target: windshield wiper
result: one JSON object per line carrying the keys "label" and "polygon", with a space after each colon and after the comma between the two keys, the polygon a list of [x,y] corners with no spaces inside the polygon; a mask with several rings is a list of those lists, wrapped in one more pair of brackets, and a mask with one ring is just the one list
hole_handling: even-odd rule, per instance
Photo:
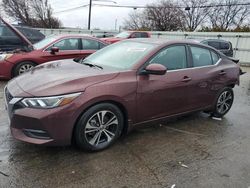
{"label": "windshield wiper", "polygon": [[96,67],[102,69],[103,69],[103,67],[98,65],[84,62],[82,64],[92,67]]}

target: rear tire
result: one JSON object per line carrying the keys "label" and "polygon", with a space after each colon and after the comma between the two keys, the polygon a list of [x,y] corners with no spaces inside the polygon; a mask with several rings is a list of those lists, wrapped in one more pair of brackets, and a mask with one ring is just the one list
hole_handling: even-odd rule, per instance
{"label": "rear tire", "polygon": [[212,116],[220,118],[224,116],[231,108],[233,103],[234,97],[233,89],[229,87],[226,87],[220,92],[216,100],[216,105],[215,103],[214,110],[212,112]]}
{"label": "rear tire", "polygon": [[120,109],[116,106],[112,104],[108,103],[102,103],[94,106],[88,109],[80,118],[76,125],[74,132],[74,136],[77,146],[82,149],[89,151],[99,151],[107,148],[113,144],[120,136],[122,132],[124,124],[124,118],[122,113]]}
{"label": "rear tire", "polygon": [[37,65],[33,62],[27,61],[25,61],[20,63],[14,68],[13,75],[15,77],[28,71],[32,68],[36,66]]}

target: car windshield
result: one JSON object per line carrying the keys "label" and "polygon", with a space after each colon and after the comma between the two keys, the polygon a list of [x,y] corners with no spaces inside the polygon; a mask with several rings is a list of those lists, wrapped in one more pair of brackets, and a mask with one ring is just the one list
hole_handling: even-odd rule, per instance
{"label": "car windshield", "polygon": [[128,38],[130,34],[129,32],[122,32],[120,33],[114,37],[118,38]]}
{"label": "car windshield", "polygon": [[59,37],[53,36],[49,36],[51,37],[48,37],[38,42],[33,45],[35,49],[41,49],[48,45],[49,44],[57,39]]}
{"label": "car windshield", "polygon": [[125,41],[127,42],[122,42],[114,44],[104,48],[89,56],[81,63],[90,63],[101,66],[101,67],[106,66],[114,68],[121,70],[128,70],[131,68],[149,52],[155,47],[155,45],[146,43],[130,41]]}

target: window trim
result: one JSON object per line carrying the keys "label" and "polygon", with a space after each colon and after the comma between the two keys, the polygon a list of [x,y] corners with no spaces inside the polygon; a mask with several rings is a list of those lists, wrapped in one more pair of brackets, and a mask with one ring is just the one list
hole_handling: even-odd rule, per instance
{"label": "window trim", "polygon": [[[101,49],[107,46],[107,44],[101,41],[89,38],[85,38],[81,37],[80,40],[81,42],[80,43],[81,49],[79,50],[96,50],[96,51]],[[98,49],[83,49],[83,41],[81,40],[91,40],[97,42],[99,47]],[[100,44],[103,44],[104,47],[100,48]]]}
{"label": "window trim", "polygon": [[[191,68],[192,68],[207,67],[217,65],[221,59],[221,56],[214,50],[210,48],[208,48],[205,46],[201,46],[194,44],[188,44],[188,47],[191,54],[191,61],[192,59],[191,64]],[[213,63],[211,52],[212,50],[218,57],[219,58],[217,62],[211,65],[207,65],[196,67],[194,67],[193,59],[192,57],[191,46],[192,46],[205,49],[208,50],[212,61]]]}
{"label": "window trim", "polygon": [[[50,50],[47,50],[51,47],[56,43],[63,41],[61,40],[70,39],[78,39],[78,48],[81,47],[79,42],[80,38],[78,37],[72,37],[68,38],[64,38],[57,40],[53,42],[48,46],[44,48],[43,52],[50,52]],[[75,50],[58,50],[61,51],[68,51],[66,52],[71,51],[77,51]],[[80,50],[82,49],[78,49],[76,50]]]}
{"label": "window trim", "polygon": [[185,68],[173,70],[167,70],[167,72],[174,71],[184,70],[185,69],[190,68],[189,66],[191,65],[188,49],[188,48],[187,44],[183,43],[178,43],[180,44],[173,44],[166,46],[163,47],[157,51],[149,58],[147,60],[138,70],[137,72],[139,73],[144,69],[145,69],[146,66],[150,64],[149,63],[153,58],[164,50],[170,47],[177,46],[183,46],[185,47],[186,59],[186,65],[187,67]]}

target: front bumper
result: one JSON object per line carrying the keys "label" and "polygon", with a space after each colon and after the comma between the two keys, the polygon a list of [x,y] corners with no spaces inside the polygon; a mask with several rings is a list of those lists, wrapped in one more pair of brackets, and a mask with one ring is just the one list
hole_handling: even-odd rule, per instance
{"label": "front bumper", "polygon": [[14,64],[11,63],[5,60],[1,61],[0,62],[0,79],[11,79],[12,75],[11,77],[11,72],[14,65]]}
{"label": "front bumper", "polygon": [[25,108],[20,105],[21,98],[14,98],[5,87],[5,102],[7,110],[9,115],[10,121],[10,127],[13,137],[19,140],[30,143],[35,144],[53,146],[70,145],[73,129],[75,122],[74,120],[75,114],[74,108],[71,107],[74,103],[60,107],[52,109],[41,109]]}

